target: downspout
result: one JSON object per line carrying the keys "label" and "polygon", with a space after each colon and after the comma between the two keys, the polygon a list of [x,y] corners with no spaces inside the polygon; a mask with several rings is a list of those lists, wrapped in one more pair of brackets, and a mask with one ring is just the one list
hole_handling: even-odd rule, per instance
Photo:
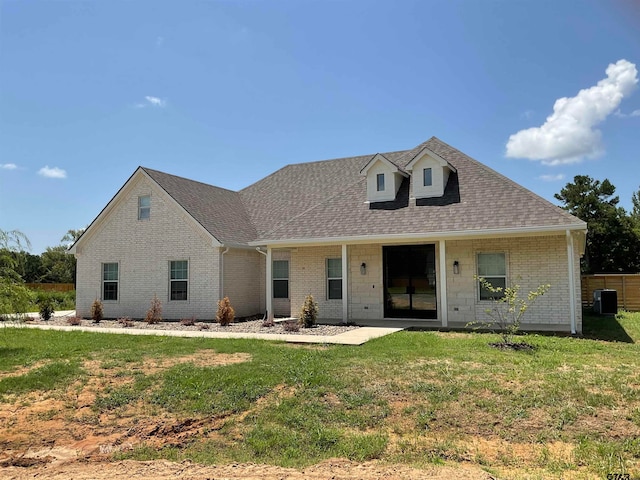
{"label": "downspout", "polygon": [[221,300],[224,296],[224,259],[224,255],[229,251],[230,247],[226,247],[226,249],[225,250],[221,252],[220,261],[220,285],[219,296]]}
{"label": "downspout", "polygon": [[576,304],[574,269],[574,256],[573,239],[569,230],[567,228],[566,232],[568,261],[569,287],[570,311],[570,326],[572,335],[576,334]]}

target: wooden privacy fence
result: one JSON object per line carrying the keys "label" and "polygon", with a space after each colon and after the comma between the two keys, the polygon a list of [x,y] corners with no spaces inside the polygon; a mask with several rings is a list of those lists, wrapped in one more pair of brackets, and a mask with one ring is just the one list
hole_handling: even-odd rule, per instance
{"label": "wooden privacy fence", "polygon": [[63,284],[59,283],[52,284],[38,283],[27,283],[25,284],[28,288],[36,290],[53,291],[65,292],[74,290],[75,288],[73,283],[67,283]]}
{"label": "wooden privacy fence", "polygon": [[593,304],[593,291],[597,289],[612,289],[617,291],[617,296],[618,308],[630,311],[640,311],[640,274],[596,274],[592,275],[581,275],[581,284],[582,290],[581,295],[583,307],[589,306]]}

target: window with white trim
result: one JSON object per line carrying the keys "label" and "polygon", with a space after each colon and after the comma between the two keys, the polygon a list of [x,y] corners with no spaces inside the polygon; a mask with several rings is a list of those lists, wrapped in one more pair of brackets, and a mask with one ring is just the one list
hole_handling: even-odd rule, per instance
{"label": "window with white trim", "polygon": [[423,186],[432,186],[432,168],[425,168],[423,171]]}
{"label": "window with white trim", "polygon": [[385,174],[383,173],[379,173],[381,174],[377,174],[376,178],[377,184],[377,191],[384,191],[385,189]]}
{"label": "window with white trim", "polygon": [[188,260],[180,260],[176,261],[170,261],[170,294],[169,299],[172,301],[186,301],[188,298],[188,285],[189,273]]}
{"label": "window with white trim", "polygon": [[102,263],[102,301],[118,301],[119,272],[118,263]]}
{"label": "window with white trim", "polygon": [[150,195],[138,196],[138,220],[148,220],[150,217],[150,203],[151,199]]}
{"label": "window with white trim", "polygon": [[273,298],[289,298],[289,260],[274,260],[272,264],[273,290]]}
{"label": "window with white trim", "polygon": [[327,258],[327,299],[342,299],[342,258]]}
{"label": "window with white trim", "polygon": [[[501,287],[503,290],[506,286],[507,273],[506,270],[506,257],[505,253],[477,253],[477,276],[483,278],[495,288]],[[479,289],[479,300],[490,300],[498,298],[502,298],[505,294],[493,293],[478,283]]]}

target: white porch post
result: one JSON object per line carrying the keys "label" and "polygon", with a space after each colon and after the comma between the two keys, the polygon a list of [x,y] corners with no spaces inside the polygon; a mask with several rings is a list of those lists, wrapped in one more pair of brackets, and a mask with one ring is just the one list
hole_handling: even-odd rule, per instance
{"label": "white porch post", "polygon": [[348,300],[349,302],[348,293],[348,266],[347,245],[342,243],[341,264],[342,262],[342,319],[343,323],[348,323]]}
{"label": "white porch post", "polygon": [[439,304],[438,308],[441,317],[442,327],[448,327],[448,318],[447,295],[446,291],[447,279],[446,247],[444,240],[439,240],[439,247]]}
{"label": "white porch post", "polygon": [[573,238],[570,231],[566,230],[568,265],[569,292],[570,310],[570,322],[571,334],[576,334],[576,301],[575,288],[574,265],[574,255]]}
{"label": "white porch post", "polygon": [[266,262],[266,306],[268,318],[274,318],[273,305],[273,294],[272,289],[273,285],[272,278],[272,251],[271,247],[267,247]]}

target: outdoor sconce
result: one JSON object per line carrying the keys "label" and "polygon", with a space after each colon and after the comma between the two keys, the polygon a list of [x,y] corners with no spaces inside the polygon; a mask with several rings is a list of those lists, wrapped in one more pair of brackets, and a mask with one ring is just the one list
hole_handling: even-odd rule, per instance
{"label": "outdoor sconce", "polygon": [[453,262],[453,273],[455,274],[459,274],[459,263],[457,260]]}
{"label": "outdoor sconce", "polygon": [[366,275],[366,263],[363,262],[360,267],[360,271],[361,275]]}

